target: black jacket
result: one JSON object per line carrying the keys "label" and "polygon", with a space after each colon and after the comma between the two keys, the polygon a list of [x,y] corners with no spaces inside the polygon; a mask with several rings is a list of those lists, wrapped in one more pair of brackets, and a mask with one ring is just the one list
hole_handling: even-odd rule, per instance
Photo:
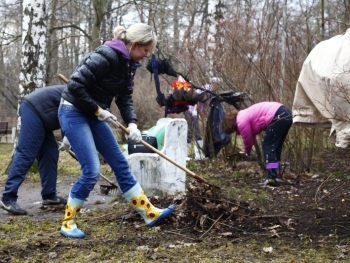
{"label": "black jacket", "polygon": [[30,107],[31,107],[41,120],[45,128],[45,130],[50,131],[60,129],[60,126],[58,118],[58,109],[60,102],[61,94],[65,87],[64,85],[56,85],[54,86],[50,86],[39,88],[24,97],[22,103],[26,103]]}
{"label": "black jacket", "polygon": [[99,106],[104,109],[109,109],[114,98],[121,115],[126,124],[132,122],[136,123],[137,119],[132,98],[134,75],[139,64],[132,61],[126,53],[126,49],[119,51],[105,44],[99,47],[95,50],[84,57],[70,77],[67,87],[63,92],[62,97],[83,112],[91,116],[96,112]]}

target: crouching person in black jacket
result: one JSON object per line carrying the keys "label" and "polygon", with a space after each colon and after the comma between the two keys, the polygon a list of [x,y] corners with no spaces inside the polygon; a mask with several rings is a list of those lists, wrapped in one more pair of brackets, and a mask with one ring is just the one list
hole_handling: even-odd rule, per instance
{"label": "crouching person in black jacket", "polygon": [[25,96],[20,106],[19,112],[21,120],[21,128],[18,143],[8,175],[0,205],[5,210],[14,215],[26,215],[27,211],[23,209],[17,204],[18,190],[35,159],[37,158],[42,187],[41,195],[43,200],[43,205],[49,205],[66,204],[67,200],[61,197],[57,196],[56,190],[57,176],[57,166],[59,155],[57,143],[53,133],[54,130],[60,129],[59,121],[57,116],[62,92],[65,86],[61,85],[53,86],[39,88]]}

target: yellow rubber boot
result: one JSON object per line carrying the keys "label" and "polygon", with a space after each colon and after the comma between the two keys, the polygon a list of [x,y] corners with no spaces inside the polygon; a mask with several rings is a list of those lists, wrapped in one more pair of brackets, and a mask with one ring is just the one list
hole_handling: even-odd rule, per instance
{"label": "yellow rubber boot", "polygon": [[69,196],[66,207],[64,220],[63,221],[60,232],[63,235],[67,237],[74,238],[83,238],[86,236],[85,235],[81,230],[77,228],[76,223],[76,218],[80,211],[84,202],[84,200],[80,200],[75,198],[71,198],[70,194]]}
{"label": "yellow rubber boot", "polygon": [[124,197],[132,206],[143,218],[145,222],[149,227],[153,227],[163,219],[167,217],[173,213],[175,206],[171,205],[167,208],[161,209],[154,207],[148,199],[141,187],[138,183],[129,190],[123,194]]}

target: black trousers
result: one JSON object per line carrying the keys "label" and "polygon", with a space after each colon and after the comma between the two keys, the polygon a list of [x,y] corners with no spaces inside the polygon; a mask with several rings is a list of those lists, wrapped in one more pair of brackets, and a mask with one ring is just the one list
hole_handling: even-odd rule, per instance
{"label": "black trousers", "polygon": [[278,163],[281,159],[282,148],[287,135],[291,126],[292,126],[293,120],[292,115],[290,110],[284,106],[281,106],[277,111],[271,123],[267,128],[265,134],[263,138],[262,147],[263,152],[265,161],[265,163]]}

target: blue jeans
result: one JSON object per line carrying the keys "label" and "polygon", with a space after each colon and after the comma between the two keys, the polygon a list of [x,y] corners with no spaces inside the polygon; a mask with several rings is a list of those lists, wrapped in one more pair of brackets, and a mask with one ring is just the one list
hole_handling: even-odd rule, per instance
{"label": "blue jeans", "polygon": [[46,131],[41,120],[37,115],[26,103],[22,103],[19,110],[19,113],[21,117],[21,128],[18,142],[6,182],[2,200],[7,201],[11,200],[16,201],[18,197],[17,193],[20,186],[23,182],[27,173],[34,162],[37,158],[41,181],[42,189],[41,193],[42,199],[49,199],[55,197],[56,193],[57,171],[57,164],[59,155],[57,142],[52,131]]}
{"label": "blue jeans", "polygon": [[100,177],[100,161],[98,155],[98,151],[110,166],[115,175],[120,188],[123,193],[132,188],[137,182],[131,172],[127,161],[119,146],[117,141],[111,129],[106,122],[100,121],[94,116],[90,116],[80,111],[73,105],[61,104],[58,111],[58,115],[61,127],[65,135],[69,141],[74,152],[81,166],[82,174],[72,188],[70,194],[72,198],[76,198],[81,200],[85,200],[93,189]]}

